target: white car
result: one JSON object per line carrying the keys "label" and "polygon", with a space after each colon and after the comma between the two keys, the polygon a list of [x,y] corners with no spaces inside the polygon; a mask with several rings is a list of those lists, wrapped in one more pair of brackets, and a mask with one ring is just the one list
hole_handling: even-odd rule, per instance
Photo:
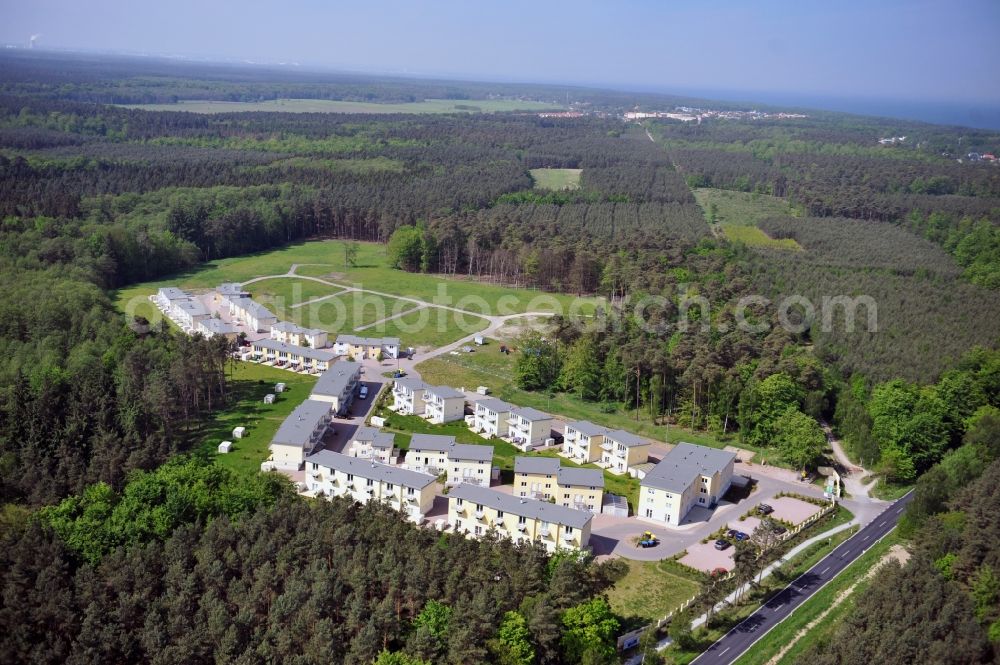
{"label": "white car", "polygon": [[367,386],[361,386],[360,390],[359,391],[359,398],[363,400],[367,398],[368,394],[368,390]]}

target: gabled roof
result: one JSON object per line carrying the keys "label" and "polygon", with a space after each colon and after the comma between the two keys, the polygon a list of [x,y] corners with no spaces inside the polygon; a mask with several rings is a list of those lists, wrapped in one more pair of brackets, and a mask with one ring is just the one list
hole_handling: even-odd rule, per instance
{"label": "gabled roof", "polygon": [[243,297],[231,299],[231,303],[259,319],[276,319],[277,317],[262,305],[249,298]]}
{"label": "gabled roof", "polygon": [[357,429],[352,439],[353,440],[371,444],[375,448],[379,448],[390,449],[394,447],[394,435],[390,432],[386,432],[374,427],[364,426]]}
{"label": "gabled roof", "polygon": [[515,515],[582,529],[592,521],[592,514],[587,511],[578,510],[543,501],[513,496],[476,485],[461,483],[450,490],[448,496],[449,500],[460,499]]}
{"label": "gabled roof", "polygon": [[677,493],[683,492],[702,475],[710,476],[727,467],[736,458],[736,454],[726,451],[682,442],[676,445],[642,480],[640,485],[651,487]]}
{"label": "gabled roof", "polygon": [[620,444],[627,448],[650,444],[648,440],[626,431],[618,429],[606,433],[605,438]]}
{"label": "gabled roof", "polygon": [[425,390],[430,387],[421,380],[414,378],[401,377],[394,379],[395,384],[410,391],[421,390]]}
{"label": "gabled roof", "polygon": [[183,300],[175,303],[174,305],[187,312],[192,316],[207,316],[209,313],[207,309],[200,301],[194,300]]}
{"label": "gabled roof", "polygon": [[518,416],[529,422],[534,422],[552,419],[553,416],[529,407],[515,407],[511,410],[511,414]]}
{"label": "gabled roof", "polygon": [[376,462],[348,456],[328,450],[324,450],[304,458],[306,463],[314,463],[320,466],[351,474],[359,478],[368,479],[419,489],[426,487],[436,481],[436,477],[423,473],[395,466],[387,465]]}
{"label": "gabled roof", "polygon": [[280,332],[286,332],[294,334],[318,335],[326,332],[322,330],[306,328],[289,321],[280,321],[272,326],[272,330],[277,330]]}
{"label": "gabled roof", "polygon": [[276,340],[266,339],[261,339],[251,342],[252,346],[275,351],[281,351],[307,358],[328,362],[333,361],[336,357],[333,352],[290,344]]}
{"label": "gabled roof", "polygon": [[237,329],[231,324],[215,318],[210,318],[198,322],[198,326],[211,332],[214,334],[225,334],[237,332]]}
{"label": "gabled roof", "polygon": [[502,400],[495,398],[486,398],[486,399],[475,401],[475,406],[483,406],[484,408],[497,413],[506,413],[511,411],[514,407],[510,404]]}
{"label": "gabled roof", "polygon": [[589,421],[582,420],[571,422],[566,424],[566,430],[571,428],[580,433],[587,436],[593,436],[606,434],[609,430],[606,428],[595,424]]}
{"label": "gabled roof", "polygon": [[[341,396],[350,385],[354,379],[360,375],[360,364],[350,361],[338,361],[321,374],[312,390],[312,394],[337,397]],[[332,357],[332,353],[327,352]]]}
{"label": "gabled roof", "polygon": [[453,436],[424,434],[413,434],[408,450],[417,451],[424,451],[443,452],[447,454],[450,461],[458,460],[491,462],[493,457],[493,447],[488,445],[481,445],[457,443]]}
{"label": "gabled roof", "polygon": [[427,392],[436,397],[443,399],[447,399],[464,398],[465,397],[464,393],[457,390],[457,389],[447,386],[428,386],[426,389]]}
{"label": "gabled roof", "polygon": [[602,471],[598,469],[594,469],[573,467],[565,466],[567,467],[560,467],[557,479],[558,486],[569,486],[604,487],[604,475]]}
{"label": "gabled roof", "polygon": [[540,456],[516,456],[514,462],[514,473],[556,475],[560,469],[560,463],[558,459],[550,457]]}
{"label": "gabled roof", "polygon": [[400,342],[399,338],[395,337],[366,337],[347,334],[337,335],[336,343],[349,344],[360,346],[398,346]]}
{"label": "gabled roof", "polygon": [[177,287],[168,286],[170,287],[162,287],[158,289],[158,295],[171,301],[174,300],[186,299],[190,297],[186,292]]}
{"label": "gabled roof", "polygon": [[279,427],[271,442],[276,444],[303,447],[309,443],[312,434],[322,420],[330,416],[330,403],[308,399],[292,411]]}
{"label": "gabled roof", "polygon": [[225,296],[240,296],[248,292],[238,283],[222,283],[214,290],[219,294]]}

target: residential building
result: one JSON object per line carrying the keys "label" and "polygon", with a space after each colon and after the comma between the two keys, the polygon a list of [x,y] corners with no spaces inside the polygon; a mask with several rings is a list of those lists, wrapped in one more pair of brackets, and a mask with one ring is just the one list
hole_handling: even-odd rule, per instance
{"label": "residential building", "polygon": [[316,373],[325,371],[333,364],[335,357],[332,352],[308,347],[302,347],[288,344],[269,339],[261,339],[251,343],[251,352],[245,355],[245,359],[272,365],[295,371]]}
{"label": "residential building", "polygon": [[238,335],[238,330],[231,324],[216,318],[208,318],[197,322],[196,331],[204,335],[205,337],[210,338],[217,336],[221,336],[231,341],[235,340]]}
{"label": "residential building", "polygon": [[271,339],[299,346],[306,346],[317,349],[328,347],[328,333],[323,330],[306,328],[287,321],[280,321],[271,326],[270,333]]}
{"label": "residential building", "polygon": [[588,547],[593,517],[591,513],[525,497],[517,497],[483,487],[462,483],[451,489],[448,495],[448,523],[456,532],[478,537],[485,535],[492,528],[502,537],[509,538],[515,542],[534,541],[541,543],[548,551],[553,552],[559,549],[583,549]]}
{"label": "residential building", "polygon": [[331,414],[328,402],[307,399],[292,411],[278,429],[270,444],[271,458],[261,467],[291,470],[299,469],[306,457],[314,452],[319,447],[331,421]]}
{"label": "residential building", "polygon": [[394,380],[392,410],[403,415],[423,415],[425,408],[424,395],[429,386],[420,380],[402,377]]}
{"label": "residential building", "polygon": [[210,313],[203,303],[197,300],[173,300],[171,304],[170,312],[175,322],[187,331],[193,331],[197,323],[210,318]]}
{"label": "residential building", "polygon": [[277,317],[266,308],[248,297],[232,297],[228,299],[230,316],[242,322],[250,329],[256,332],[268,332],[278,321]]}
{"label": "residential building", "polygon": [[514,495],[542,500],[552,500],[561,505],[579,510],[586,510],[596,514],[600,512],[603,498],[604,478],[602,470],[573,467],[563,467],[557,458],[536,456],[527,457],[517,456],[514,465]]}
{"label": "residential building", "polygon": [[384,464],[392,465],[396,464],[399,451],[395,446],[393,433],[382,431],[374,427],[363,426],[358,428],[350,440],[346,450],[348,456],[364,459],[371,459]]}
{"label": "residential building", "polygon": [[493,447],[485,445],[463,444],[456,442],[453,436],[423,434],[413,434],[403,465],[409,469],[437,476],[443,473],[448,475],[446,481],[450,486],[461,482],[489,487],[492,471]]}
{"label": "residential building", "polygon": [[376,358],[380,355],[384,358],[394,359],[399,357],[400,339],[393,337],[365,337],[353,335],[339,335],[334,342],[334,352],[338,355],[346,355],[357,361],[361,361],[367,358]]}
{"label": "residential building", "polygon": [[736,455],[727,451],[680,442],[651,470],[641,480],[637,516],[642,519],[670,526],[680,525],[693,506],[714,507],[730,487]]}
{"label": "residential building", "polygon": [[464,417],[465,401],[465,394],[453,388],[445,386],[428,386],[425,390],[423,395],[424,407],[423,417],[433,424],[440,424],[460,420]]}
{"label": "residential building", "polygon": [[172,308],[172,303],[179,301],[190,300],[190,295],[184,291],[176,287],[162,287],[158,289],[155,299],[160,309],[166,313],[170,312]]}
{"label": "residential building", "polygon": [[226,302],[228,305],[228,300],[234,298],[249,298],[251,294],[243,288],[241,284],[237,283],[224,283],[215,288],[213,295],[213,302],[220,303]]}
{"label": "residential building", "polygon": [[320,375],[312,391],[310,398],[330,403],[330,410],[337,414],[345,414],[354,398],[355,390],[360,382],[361,368],[359,364],[351,361],[339,361],[334,363]]}
{"label": "residential building", "polygon": [[323,450],[306,458],[306,488],[318,495],[345,497],[361,503],[374,500],[387,502],[392,507],[402,512],[410,519],[418,523],[422,522],[425,514],[431,510],[435,495],[435,477],[430,475],[372,461],[344,455],[327,450]]}
{"label": "residential building", "polygon": [[647,463],[650,445],[648,440],[626,431],[618,429],[607,433],[600,447],[602,451],[600,466],[607,468],[610,472],[620,475],[629,474],[634,466]]}
{"label": "residential building", "polygon": [[604,443],[604,437],[608,433],[608,429],[588,421],[577,421],[565,424],[564,437],[562,447],[562,454],[578,463],[592,463],[600,460],[603,452],[601,447]]}
{"label": "residential building", "polygon": [[499,399],[489,398],[475,402],[470,426],[471,430],[487,438],[494,437],[502,438],[508,436],[510,412],[515,407]]}
{"label": "residential building", "polygon": [[505,438],[521,450],[525,451],[531,448],[544,445],[551,436],[553,421],[552,416],[532,408],[524,407],[513,407],[508,418],[508,432]]}

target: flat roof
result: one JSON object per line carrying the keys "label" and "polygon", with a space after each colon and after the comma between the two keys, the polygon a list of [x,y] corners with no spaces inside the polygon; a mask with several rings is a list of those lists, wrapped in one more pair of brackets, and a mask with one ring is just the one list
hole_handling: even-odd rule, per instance
{"label": "flat roof", "polygon": [[312,359],[324,361],[333,361],[336,357],[333,352],[317,349],[284,343],[277,340],[265,339],[262,339],[252,342],[253,347],[257,347],[277,351],[281,351]]}
{"label": "flat roof", "polygon": [[583,528],[592,521],[592,513],[542,501],[514,496],[476,485],[462,483],[449,490],[448,499],[460,499],[489,507],[503,512],[576,528]]}
{"label": "flat roof", "polygon": [[736,458],[736,454],[723,450],[681,442],[677,444],[652,470],[648,471],[639,484],[680,494],[702,475],[710,476],[726,467]]}
{"label": "flat roof", "polygon": [[510,404],[497,398],[487,398],[482,400],[478,400],[475,402],[476,406],[480,405],[489,410],[499,413],[503,413],[510,412],[514,407]]}
{"label": "flat roof", "polygon": [[510,412],[530,422],[552,419],[551,415],[529,407],[514,407]]}
{"label": "flat roof", "polygon": [[374,448],[381,448],[390,449],[394,447],[394,437],[393,433],[383,431],[375,427],[365,426],[358,428],[351,440],[365,442],[369,442]]}
{"label": "flat roof", "polygon": [[465,444],[456,442],[453,436],[424,434],[414,434],[411,439],[409,450],[419,451],[423,450],[447,453],[450,461],[459,460],[492,462],[494,450],[490,445]]}
{"label": "flat roof", "polygon": [[[325,395],[339,397],[348,387],[353,379],[360,375],[360,364],[350,361],[339,361],[320,374],[311,394]],[[332,353],[326,352],[332,357]]]}
{"label": "flat roof", "polygon": [[644,445],[649,445],[649,441],[641,437],[624,430],[618,429],[606,433],[604,437],[629,448]]}
{"label": "flat roof", "polygon": [[520,473],[533,474],[556,475],[559,471],[560,467],[560,463],[558,459],[544,456],[516,456],[514,462],[514,473]]}
{"label": "flat roof", "polygon": [[465,396],[463,392],[461,392],[454,388],[447,386],[428,386],[426,389],[428,393],[433,395],[442,399],[464,398]]}
{"label": "flat roof", "polygon": [[323,450],[305,458],[305,462],[347,473],[362,478],[380,481],[418,489],[422,489],[435,482],[437,477],[400,467],[382,464],[378,462],[348,456],[328,450]]}
{"label": "flat roof", "polygon": [[601,470],[566,466],[567,467],[560,467],[557,478],[557,483],[561,486],[569,486],[604,487],[604,475]]}
{"label": "flat roof", "polygon": [[571,428],[587,436],[603,435],[609,431],[607,428],[597,425],[589,421],[582,420],[568,423],[566,425],[567,430]]}
{"label": "flat roof", "polygon": [[296,407],[280,426],[272,440],[276,444],[302,447],[309,443],[312,434],[321,420],[330,416],[330,403],[308,399]]}

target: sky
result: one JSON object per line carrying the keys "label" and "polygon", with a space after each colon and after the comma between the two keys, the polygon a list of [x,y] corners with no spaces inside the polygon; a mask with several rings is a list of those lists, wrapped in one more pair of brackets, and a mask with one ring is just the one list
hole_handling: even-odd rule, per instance
{"label": "sky", "polygon": [[1000,105],[1000,0],[785,0],[607,1],[523,0],[483,1],[309,0],[0,0],[0,43],[24,44],[35,34],[37,47],[161,54],[274,63],[294,62],[306,67],[472,79],[576,84],[691,94],[707,91],[791,93],[821,97],[850,97]]}

